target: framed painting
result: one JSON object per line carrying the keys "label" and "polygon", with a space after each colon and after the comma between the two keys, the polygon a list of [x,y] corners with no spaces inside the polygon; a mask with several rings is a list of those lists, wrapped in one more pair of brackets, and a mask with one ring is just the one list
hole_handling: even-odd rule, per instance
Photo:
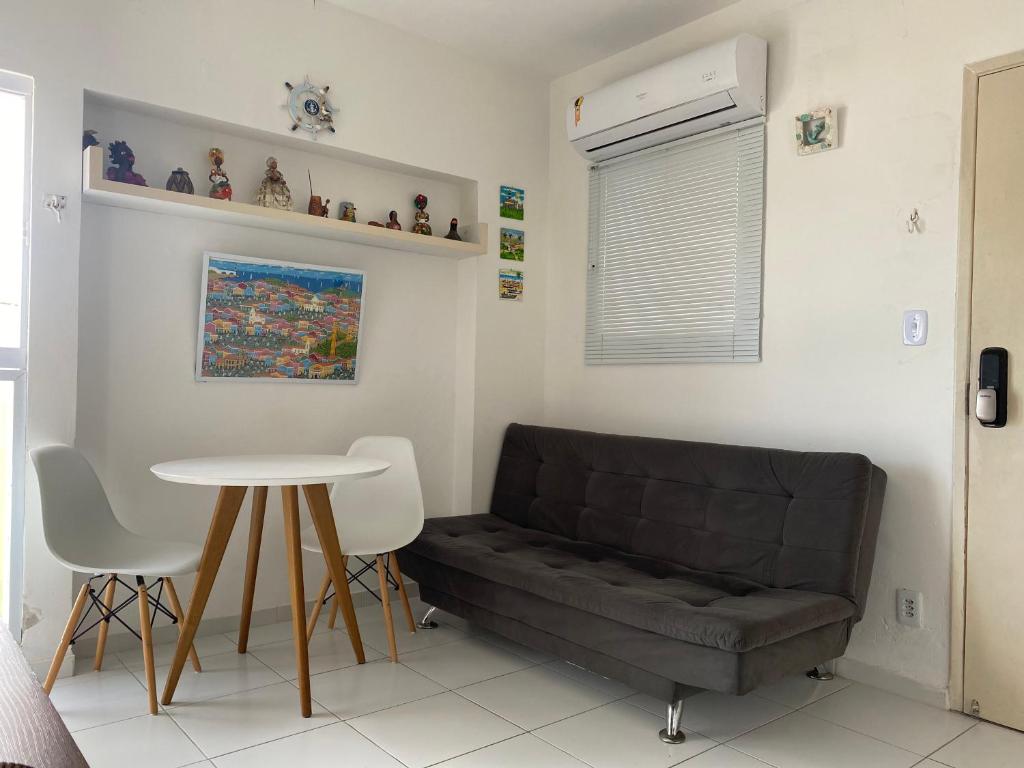
{"label": "framed painting", "polygon": [[523,221],[524,219],[525,190],[511,186],[501,185],[499,195],[499,212],[501,217]]}
{"label": "framed painting", "polygon": [[205,251],[203,261],[196,367],[197,381],[245,380],[355,383],[358,379],[358,362],[366,280],[363,271],[261,259]]}
{"label": "framed painting", "polygon": [[500,258],[506,260],[523,261],[525,254],[525,234],[522,230],[500,227]]}

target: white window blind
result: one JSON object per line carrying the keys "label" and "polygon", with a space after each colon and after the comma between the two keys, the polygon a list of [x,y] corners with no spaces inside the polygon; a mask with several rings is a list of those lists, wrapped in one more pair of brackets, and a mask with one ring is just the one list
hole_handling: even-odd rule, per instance
{"label": "white window blind", "polygon": [[760,120],[658,147],[593,166],[590,179],[587,313],[584,360],[589,364],[717,362],[758,362],[760,357],[764,158],[764,123]]}

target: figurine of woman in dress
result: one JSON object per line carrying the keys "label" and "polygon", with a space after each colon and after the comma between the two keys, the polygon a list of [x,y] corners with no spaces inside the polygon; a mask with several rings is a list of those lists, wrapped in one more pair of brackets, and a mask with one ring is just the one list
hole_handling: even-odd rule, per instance
{"label": "figurine of woman in dress", "polygon": [[228,176],[223,170],[222,166],[224,162],[224,152],[220,149],[215,147],[210,149],[208,156],[211,162],[212,166],[209,176],[211,183],[209,197],[217,199],[231,200],[232,196],[232,188]]}
{"label": "figurine of woman in dress", "polygon": [[292,210],[293,204],[291,193],[289,188],[278,168],[278,163],[275,157],[268,157],[266,161],[267,169],[255,197],[255,204],[259,206],[281,210]]}

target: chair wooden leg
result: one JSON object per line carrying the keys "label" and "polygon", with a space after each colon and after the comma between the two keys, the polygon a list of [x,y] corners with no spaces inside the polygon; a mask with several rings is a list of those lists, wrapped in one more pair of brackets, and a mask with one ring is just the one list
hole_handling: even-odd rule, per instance
{"label": "chair wooden leg", "polygon": [[[99,626],[95,657],[94,666],[95,671],[101,670],[109,628],[109,621],[103,621]],[[102,601],[105,611],[109,612],[112,606],[116,587],[116,574],[109,574],[109,581],[104,591]]]}
{"label": "chair wooden leg", "polygon": [[389,568],[392,576],[398,584],[398,589],[407,623],[410,633],[416,633],[416,625],[399,567],[396,554],[393,550],[389,555]]}
{"label": "chair wooden leg", "polygon": [[365,654],[348,583],[345,561],[341,552],[339,539],[327,489],[325,484],[303,485],[303,489],[325,559],[340,602],[340,608],[353,651],[359,664],[365,663]]}
{"label": "chair wooden leg", "polygon": [[304,718],[312,717],[308,657],[308,643],[306,635],[305,596],[303,580],[297,486],[283,486],[282,490],[284,513],[284,529],[289,571],[292,613],[293,633],[300,698],[301,713]]}
{"label": "chair wooden leg", "polygon": [[390,604],[389,587],[387,579],[387,568],[384,556],[376,555],[376,568],[379,577],[380,595],[384,616],[388,642],[389,656],[392,662],[398,662],[397,644],[394,633],[393,618]]}
{"label": "chair wooden leg", "polygon": [[137,584],[140,624],[140,632],[142,639],[143,653],[149,703],[149,711],[152,716],[158,713],[157,704],[155,670],[152,643],[152,632],[150,622],[150,614],[148,600],[148,594],[144,579],[140,575],[137,579]]}
{"label": "chair wooden leg", "polygon": [[[165,577],[164,582],[171,607],[178,621],[179,635],[181,634],[184,615],[175,589],[171,577]],[[193,667],[196,672],[202,672],[201,665],[195,647],[194,643],[190,646],[189,653],[189,657]]]}
{"label": "chair wooden leg", "polygon": [[264,487],[254,487],[253,496],[245,577],[242,608],[239,631],[238,653],[243,654],[247,652],[247,643],[249,634],[254,597],[256,579],[257,575],[268,488]]}
{"label": "chair wooden leg", "polygon": [[[335,628],[340,603],[340,599],[335,595],[331,602],[331,605],[328,624],[328,628],[332,630]],[[347,576],[347,565],[348,557],[343,555],[343,565],[346,570],[346,578]]]}
{"label": "chair wooden leg", "polygon": [[62,638],[53,659],[43,686],[44,691],[49,695],[56,680],[77,625],[89,595],[90,587],[88,582],[82,586],[70,613]]}
{"label": "chair wooden leg", "polygon": [[203,614],[247,488],[240,486],[225,486],[220,490],[185,619],[182,623],[179,640],[163,691],[162,702],[166,705],[171,704],[174,692],[184,665],[188,650],[191,646]]}
{"label": "chair wooden leg", "polygon": [[311,638],[313,633],[321,611],[322,607],[331,584],[330,574],[328,572],[324,577],[318,597],[313,607],[310,618],[307,624],[307,643]]}

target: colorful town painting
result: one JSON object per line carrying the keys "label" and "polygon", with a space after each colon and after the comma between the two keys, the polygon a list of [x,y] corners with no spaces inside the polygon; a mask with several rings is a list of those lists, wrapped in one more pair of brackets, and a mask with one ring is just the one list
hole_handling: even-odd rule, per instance
{"label": "colorful town painting", "polygon": [[521,230],[502,227],[500,230],[500,258],[508,260],[523,261],[525,254],[525,233]]}
{"label": "colorful town painting", "polygon": [[500,204],[500,216],[505,218],[519,220],[524,220],[524,212],[525,192],[523,189],[502,185],[500,188],[499,200]]}
{"label": "colorful town painting", "polygon": [[500,300],[522,301],[524,286],[524,272],[517,270],[499,269],[498,281],[499,295]]}
{"label": "colorful town painting", "polygon": [[357,357],[365,281],[363,272],[258,259],[206,252],[204,260],[199,339],[197,358],[197,379],[203,381],[233,379],[351,382],[357,381]]}

